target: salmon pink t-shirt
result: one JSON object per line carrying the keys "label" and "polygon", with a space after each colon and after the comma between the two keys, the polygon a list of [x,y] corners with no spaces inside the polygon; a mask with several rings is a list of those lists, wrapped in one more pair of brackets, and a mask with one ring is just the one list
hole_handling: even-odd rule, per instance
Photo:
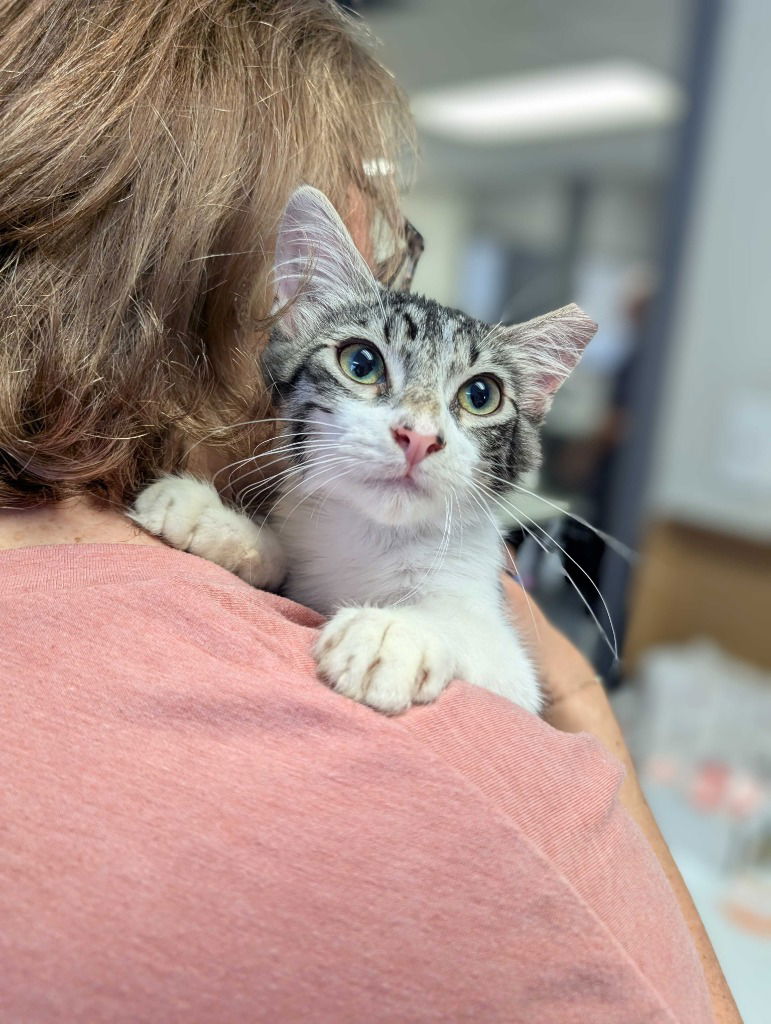
{"label": "salmon pink t-shirt", "polygon": [[396,1024],[454,1022],[561,1024],[698,1024],[712,1020],[701,968],[674,900],[651,849],[617,802],[621,768],[591,736],[562,734],[499,697],[457,682],[433,705],[390,719],[333,693],[315,678],[311,649],[319,617],[287,600],[252,589],[234,576],[194,556],[153,546],[86,545],[31,548],[0,553],[0,1020],[6,1024],[241,1024]]}

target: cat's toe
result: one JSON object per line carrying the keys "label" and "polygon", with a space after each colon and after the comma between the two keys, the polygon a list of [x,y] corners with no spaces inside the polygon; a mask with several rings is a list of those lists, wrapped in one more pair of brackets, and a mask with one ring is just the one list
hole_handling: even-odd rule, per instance
{"label": "cat's toe", "polygon": [[189,549],[202,513],[215,504],[221,504],[219,497],[211,485],[188,476],[165,476],[147,487],[137,497],[135,503],[129,514],[132,519],[147,531],[162,538],[175,547],[182,550]]}
{"label": "cat's toe", "polygon": [[399,655],[380,659],[371,666],[364,683],[364,695],[362,699],[367,705],[386,714],[398,714],[408,709],[416,699],[421,675],[419,652],[410,652]]}
{"label": "cat's toe", "polygon": [[362,615],[363,609],[343,608],[326,625],[319,635],[314,651],[320,676],[334,688],[357,701],[363,694],[362,681],[369,644],[357,644],[354,639],[357,618]]}
{"label": "cat's toe", "polygon": [[286,559],[284,551],[274,532],[269,527],[250,524],[252,528],[252,537],[242,537],[242,549],[237,553],[233,569],[241,578],[254,587],[276,591],[286,576]]}
{"label": "cat's toe", "polygon": [[417,704],[426,704],[433,703],[446,687],[453,673],[450,666],[444,657],[438,657],[434,656],[425,657],[422,667],[422,676],[413,700]]}
{"label": "cat's toe", "polygon": [[382,628],[377,615],[372,616],[373,609],[346,608],[339,611],[321,632],[315,651],[320,676],[337,692],[354,700],[364,702],[369,674],[377,660],[382,643]]}
{"label": "cat's toe", "polygon": [[316,651],[320,675],[338,692],[386,714],[397,714],[407,709],[415,702],[427,702],[436,698],[452,677],[451,664],[440,643],[432,634],[421,630],[411,621],[408,610],[370,609],[342,609],[322,631]]}

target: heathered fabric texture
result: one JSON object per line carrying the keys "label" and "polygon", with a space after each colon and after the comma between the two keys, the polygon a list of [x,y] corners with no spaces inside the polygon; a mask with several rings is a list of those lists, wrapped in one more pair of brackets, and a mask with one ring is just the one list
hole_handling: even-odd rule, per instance
{"label": "heathered fabric texture", "polygon": [[315,677],[310,650],[319,617],[294,603],[252,589],[221,569],[187,554],[148,546],[95,545],[34,548],[0,553],[0,1018],[5,1024],[307,1022],[378,1024],[382,1022],[546,1022],[550,1024],[697,1024],[711,1020],[703,977],[688,936],[655,858],[616,800],[621,771],[592,737],[563,735],[502,699],[457,682],[434,704],[391,720],[328,691]]}

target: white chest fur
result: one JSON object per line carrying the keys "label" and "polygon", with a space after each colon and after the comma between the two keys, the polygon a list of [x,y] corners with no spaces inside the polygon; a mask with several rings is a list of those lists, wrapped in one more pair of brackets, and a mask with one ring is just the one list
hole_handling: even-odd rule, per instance
{"label": "white chest fur", "polygon": [[288,498],[285,506],[279,503],[270,520],[287,555],[289,572],[284,589],[288,596],[329,616],[339,607],[354,605],[399,605],[426,599],[428,595],[447,595],[451,593],[495,599],[500,561],[500,542],[491,523],[477,519],[465,523],[458,512],[442,526],[410,527],[390,527],[377,524],[341,501],[310,499],[299,508]]}

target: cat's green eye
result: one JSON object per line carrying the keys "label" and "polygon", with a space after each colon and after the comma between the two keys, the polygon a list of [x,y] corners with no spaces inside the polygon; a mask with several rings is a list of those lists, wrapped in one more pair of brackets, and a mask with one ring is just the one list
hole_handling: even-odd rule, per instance
{"label": "cat's green eye", "polygon": [[347,377],[361,384],[372,385],[379,384],[385,377],[385,367],[382,357],[375,347],[369,343],[362,341],[356,341],[344,345],[338,352],[338,358],[341,369]]}
{"label": "cat's green eye", "polygon": [[458,393],[458,399],[461,406],[464,410],[474,415],[482,416],[491,414],[499,409],[502,401],[502,393],[501,388],[494,378],[486,375],[482,375],[471,379],[461,386]]}

